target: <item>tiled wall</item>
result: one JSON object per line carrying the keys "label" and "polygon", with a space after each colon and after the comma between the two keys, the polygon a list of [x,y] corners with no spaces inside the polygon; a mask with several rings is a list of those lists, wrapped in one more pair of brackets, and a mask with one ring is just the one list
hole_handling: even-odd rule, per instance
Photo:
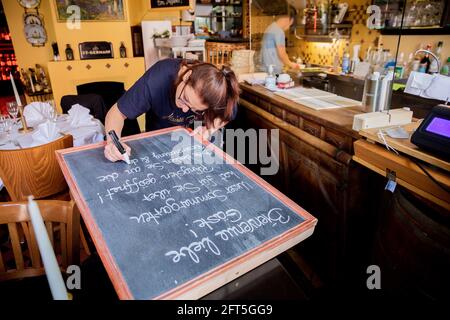
{"label": "tiled wall", "polygon": [[357,44],[361,44],[360,56],[364,58],[366,50],[370,47],[374,48],[378,45],[379,32],[375,30],[369,30],[366,26],[366,22],[368,15],[366,12],[367,8],[370,4],[370,1],[364,0],[349,0],[349,10],[346,16],[346,20],[352,21],[353,25],[350,39],[342,39],[332,43],[310,42],[299,40],[289,34],[289,39],[293,41],[294,46],[287,49],[290,56],[296,56],[300,55],[305,61],[312,64],[316,64],[328,66],[332,66],[334,57],[337,51],[340,58],[340,63],[342,63],[342,57],[345,49],[347,49],[352,56],[353,45]]}

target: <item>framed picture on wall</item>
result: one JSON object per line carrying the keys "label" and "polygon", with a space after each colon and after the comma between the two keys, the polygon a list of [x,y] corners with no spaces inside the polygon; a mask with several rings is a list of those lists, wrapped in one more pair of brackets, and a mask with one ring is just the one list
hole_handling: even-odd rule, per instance
{"label": "framed picture on wall", "polygon": [[58,22],[65,22],[69,19],[74,19],[74,15],[79,13],[81,21],[99,22],[114,21],[126,21],[125,6],[125,0],[54,0],[57,18]]}
{"label": "framed picture on wall", "polygon": [[149,0],[150,2],[150,9],[152,10],[156,9],[160,9],[171,10],[169,9],[185,10],[189,9],[190,5],[190,0]]}

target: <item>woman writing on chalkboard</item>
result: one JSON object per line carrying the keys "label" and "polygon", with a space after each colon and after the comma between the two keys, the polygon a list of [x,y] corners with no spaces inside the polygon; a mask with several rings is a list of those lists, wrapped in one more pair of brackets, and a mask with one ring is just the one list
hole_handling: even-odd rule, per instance
{"label": "woman writing on chalkboard", "polygon": [[[109,111],[106,117],[105,125],[106,133],[113,129],[120,136],[125,119],[134,119],[146,112],[146,131],[156,130],[173,126],[190,126],[194,121],[203,121],[203,126],[197,128],[196,132],[201,134],[205,140],[213,133],[235,118],[236,107],[239,96],[239,88],[237,79],[233,71],[227,67],[220,69],[211,64],[177,59],[166,59],[158,62],[149,69],[118,101]],[[104,152],[107,159],[113,162],[123,160],[123,157],[114,145],[109,137]],[[129,155],[131,149],[122,143]]]}

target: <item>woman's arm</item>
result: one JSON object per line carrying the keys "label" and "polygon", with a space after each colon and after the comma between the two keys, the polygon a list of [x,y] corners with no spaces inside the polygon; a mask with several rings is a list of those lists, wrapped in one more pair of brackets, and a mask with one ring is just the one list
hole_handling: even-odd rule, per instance
{"label": "woman's arm", "polygon": [[[107,139],[107,143],[104,150],[105,157],[110,161],[115,162],[120,160],[124,160],[123,156],[118,150],[112,142],[111,138],[108,134],[109,131],[114,130],[119,137],[120,138],[126,116],[122,114],[118,108],[117,102],[108,112],[106,116],[105,123],[105,128],[107,135],[106,134]],[[122,146],[123,145],[128,155],[131,155],[131,150],[127,145],[122,142]]]}

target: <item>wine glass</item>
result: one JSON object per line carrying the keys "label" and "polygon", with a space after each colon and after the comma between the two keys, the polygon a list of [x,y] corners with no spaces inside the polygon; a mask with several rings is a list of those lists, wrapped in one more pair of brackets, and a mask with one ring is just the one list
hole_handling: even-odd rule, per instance
{"label": "wine glass", "polygon": [[7,110],[10,115],[13,119],[13,123],[15,124],[16,123],[19,110],[19,108],[16,102],[8,102],[7,105]]}
{"label": "wine glass", "polygon": [[0,116],[0,126],[2,129],[2,131],[6,132],[7,136],[7,142],[9,143],[11,142],[10,135],[13,124],[13,121],[10,116]]}
{"label": "wine glass", "polygon": [[57,113],[53,99],[46,102],[51,106],[49,107],[47,114],[47,118],[53,122],[56,122],[57,118]]}

